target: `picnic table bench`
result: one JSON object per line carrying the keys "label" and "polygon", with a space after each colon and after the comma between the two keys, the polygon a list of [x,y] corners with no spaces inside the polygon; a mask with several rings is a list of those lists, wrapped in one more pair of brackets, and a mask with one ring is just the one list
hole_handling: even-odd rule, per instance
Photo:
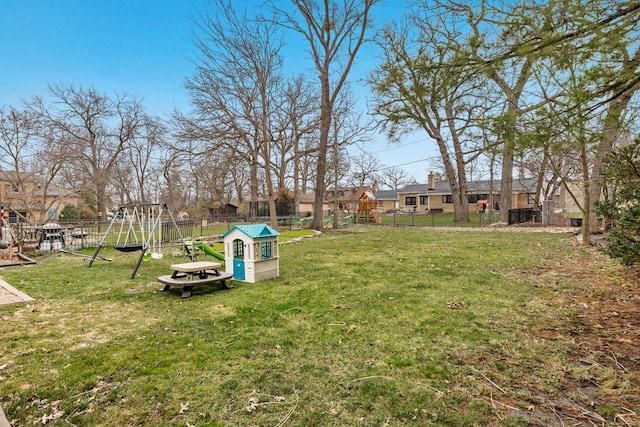
{"label": "picnic table bench", "polygon": [[198,262],[190,262],[170,265],[173,271],[171,275],[159,276],[158,281],[166,285],[161,291],[168,291],[172,285],[181,287],[183,291],[182,298],[189,298],[195,285],[208,285],[220,282],[226,290],[234,287],[225,281],[231,279],[234,275],[231,273],[225,273],[218,270],[222,265],[216,262],[200,261]]}

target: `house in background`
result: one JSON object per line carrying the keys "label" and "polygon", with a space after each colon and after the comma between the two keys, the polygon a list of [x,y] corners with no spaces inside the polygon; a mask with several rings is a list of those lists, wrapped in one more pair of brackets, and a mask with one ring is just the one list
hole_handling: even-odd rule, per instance
{"label": "house in background", "polygon": [[[421,213],[430,212],[453,212],[454,208],[451,188],[448,182],[438,179],[434,174],[430,173],[426,184],[413,183],[407,185],[397,192],[398,196],[398,207],[401,211]],[[480,181],[471,181],[467,183],[469,211],[478,211],[482,205],[495,209],[499,208],[500,202],[501,181],[478,180]],[[515,178],[512,184],[512,208],[536,208],[535,193],[537,182],[536,178]]]}
{"label": "house in background", "polygon": [[[304,193],[296,196],[295,199],[296,212],[299,217],[309,217],[313,216],[314,207],[315,199],[315,193]],[[323,212],[328,212],[329,208],[329,204],[325,199],[323,202]]]}
{"label": "house in background", "polygon": [[[430,212],[438,213],[454,211],[453,198],[449,182],[438,178],[435,174],[429,173],[427,183],[411,183],[398,190],[386,190],[378,191],[373,187],[368,186],[354,187],[339,187],[326,189],[323,205],[324,216],[329,215],[336,209],[345,214],[353,214],[359,212],[359,204],[364,194],[368,200],[376,202],[376,214],[387,213],[398,211],[405,212],[425,213]],[[500,204],[501,180],[479,180],[467,182],[469,211],[476,212],[484,208],[498,209]],[[537,182],[536,178],[515,178],[512,183],[512,209],[537,208],[535,201],[535,194]],[[295,212],[298,217],[308,217],[313,216],[315,197],[314,193],[306,193],[295,196]]]}
{"label": "house in background", "polygon": [[208,209],[209,213],[211,219],[215,219],[223,217],[233,217],[237,216],[238,212],[238,205],[233,203],[220,203],[214,207]]}
{"label": "house in background", "polygon": [[554,206],[554,210],[557,212],[571,212],[569,213],[581,212],[580,208],[574,199],[575,196],[580,201],[584,201],[584,188],[581,181],[576,180],[566,179],[564,185],[561,185],[557,193],[553,196]]}
{"label": "house in background", "polygon": [[0,171],[0,204],[4,209],[6,217],[10,223],[26,222],[36,224],[59,219],[60,213],[65,205],[78,206],[78,197],[51,183],[46,189],[46,196],[45,194],[44,181],[36,175],[31,173],[23,173],[19,176],[14,172]]}
{"label": "house in background", "polygon": [[429,184],[412,183],[407,185],[398,191],[398,209],[404,212],[424,212],[433,210],[434,211],[442,211],[441,203],[431,203],[438,206],[430,206],[429,199],[429,190],[434,188],[430,188]]}
{"label": "house in background", "polygon": [[375,193],[374,196],[377,201],[378,206],[378,210],[382,212],[392,212],[399,209],[399,200],[398,191],[394,190],[380,190]]}

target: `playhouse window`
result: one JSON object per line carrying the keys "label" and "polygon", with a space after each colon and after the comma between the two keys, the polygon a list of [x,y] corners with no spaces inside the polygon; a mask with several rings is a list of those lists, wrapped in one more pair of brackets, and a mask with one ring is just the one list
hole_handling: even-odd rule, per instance
{"label": "playhouse window", "polygon": [[239,239],[237,239],[233,241],[233,248],[234,258],[244,258],[244,248],[243,241]]}
{"label": "playhouse window", "polygon": [[268,259],[272,258],[272,242],[262,242],[261,245],[261,258],[264,259]]}

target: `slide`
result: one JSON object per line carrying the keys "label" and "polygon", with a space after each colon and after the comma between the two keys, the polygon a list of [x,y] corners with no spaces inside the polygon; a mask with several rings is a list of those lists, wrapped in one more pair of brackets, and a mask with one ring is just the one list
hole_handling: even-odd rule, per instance
{"label": "slide", "polygon": [[209,246],[202,242],[198,241],[188,241],[184,243],[188,246],[192,246],[198,248],[200,248],[204,253],[213,257],[224,262],[225,258],[224,254],[218,253],[220,252],[215,251]]}

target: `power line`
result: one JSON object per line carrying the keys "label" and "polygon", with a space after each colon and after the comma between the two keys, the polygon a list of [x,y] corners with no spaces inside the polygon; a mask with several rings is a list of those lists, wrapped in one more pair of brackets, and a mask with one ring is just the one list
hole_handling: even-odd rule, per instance
{"label": "power line", "polygon": [[395,165],[390,166],[386,166],[379,169],[379,171],[381,171],[392,168],[397,167],[404,166],[421,162],[430,160],[432,158],[424,158],[426,159],[422,159],[409,162]]}
{"label": "power line", "polygon": [[[407,143],[403,144],[399,144],[389,147],[388,148],[368,153],[369,154],[376,154],[384,152],[402,148],[418,143],[423,142],[428,140],[428,138],[423,138],[425,139],[422,139]],[[365,149],[361,151],[365,152]]]}
{"label": "power line", "polygon": [[385,151],[398,150],[398,149],[406,147],[410,145],[416,144],[420,142],[428,141],[430,139],[428,138],[423,138],[412,142],[408,142],[404,144],[394,144],[393,146],[385,148],[381,150],[375,151],[368,151],[366,150],[362,147],[358,146],[359,149],[364,153],[369,154],[373,154],[384,153]]}

